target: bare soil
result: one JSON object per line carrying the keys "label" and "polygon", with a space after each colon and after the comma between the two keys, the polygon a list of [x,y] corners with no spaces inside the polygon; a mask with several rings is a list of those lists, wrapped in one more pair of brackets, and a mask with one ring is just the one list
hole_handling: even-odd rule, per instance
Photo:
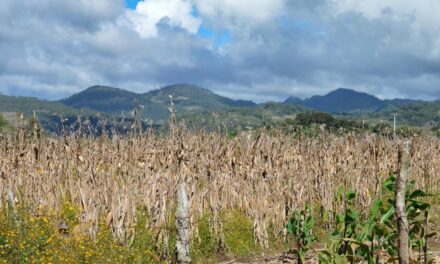
{"label": "bare soil", "polygon": [[[245,262],[243,261],[231,260],[222,262],[219,264],[294,264],[298,263],[298,262],[295,255],[291,254],[285,254],[277,256],[272,256],[257,258]],[[434,252],[430,252],[430,259],[434,261],[432,262],[435,264],[440,264],[440,251],[436,251]],[[312,255],[309,255],[306,261],[306,263],[312,264],[319,263],[317,257]]]}

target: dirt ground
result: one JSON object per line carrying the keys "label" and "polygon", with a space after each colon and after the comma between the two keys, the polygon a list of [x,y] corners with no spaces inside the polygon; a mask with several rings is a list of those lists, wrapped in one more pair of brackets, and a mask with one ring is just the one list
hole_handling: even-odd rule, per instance
{"label": "dirt ground", "polygon": [[[225,261],[220,263],[221,264],[294,264],[298,263],[294,255],[291,255],[285,254],[283,255],[270,257],[266,257],[258,258],[245,262],[238,261],[234,260]],[[440,264],[440,251],[435,251],[437,252],[431,252],[431,254],[430,258],[435,262],[432,263],[436,264]],[[308,261],[307,259],[306,263],[314,264],[319,262],[318,261],[316,257],[309,256]]]}

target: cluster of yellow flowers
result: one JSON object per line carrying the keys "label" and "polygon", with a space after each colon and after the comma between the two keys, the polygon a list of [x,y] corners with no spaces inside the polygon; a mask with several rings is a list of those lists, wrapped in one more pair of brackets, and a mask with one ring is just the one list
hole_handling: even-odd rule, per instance
{"label": "cluster of yellow flowers", "polygon": [[[96,237],[92,238],[86,233],[78,233],[74,230],[81,225],[79,221],[80,209],[76,204],[66,201],[60,210],[48,209],[41,207],[37,213],[31,213],[25,206],[17,204],[15,210],[8,210],[6,206],[0,206],[0,263],[120,263],[166,263],[173,255],[175,236],[170,237],[170,243],[167,248],[156,248],[155,236],[147,227],[148,217],[145,212],[137,212],[136,237],[131,245],[121,245],[112,235],[110,228],[103,222],[99,224]],[[241,212],[236,211],[222,216],[226,233],[224,242],[233,256],[244,257],[256,252],[260,252],[260,248],[254,244],[252,226],[252,222]],[[210,230],[209,217],[204,216],[197,220],[198,225],[199,239],[192,241],[191,252],[193,260],[197,263],[214,263],[216,259],[215,255],[217,242]]]}
{"label": "cluster of yellow flowers", "polygon": [[[99,225],[97,237],[94,239],[86,235],[79,235],[68,232],[77,225],[77,208],[67,201],[59,214],[48,214],[32,216],[23,209],[19,209],[15,212],[8,211],[6,207],[0,207],[0,242],[0,263],[107,263],[111,262],[118,263],[157,263],[161,262],[159,258],[152,248],[153,244],[145,243],[148,239],[139,236],[132,246],[129,247],[120,245],[114,240],[110,231],[104,224]],[[69,228],[68,230],[60,230],[60,215]]]}

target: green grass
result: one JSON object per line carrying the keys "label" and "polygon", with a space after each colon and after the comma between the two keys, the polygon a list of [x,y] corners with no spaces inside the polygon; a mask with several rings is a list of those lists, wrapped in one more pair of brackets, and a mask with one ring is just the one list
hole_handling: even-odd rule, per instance
{"label": "green grass", "polygon": [[193,238],[191,242],[190,251],[190,255],[192,259],[195,263],[214,263],[218,262],[219,258],[219,241],[215,237],[211,229],[211,224],[209,215],[204,215],[198,219],[196,227],[198,231],[198,237]]}
{"label": "green grass", "polygon": [[257,254],[262,252],[262,248],[254,243],[253,226],[251,220],[247,217],[240,211],[232,211],[234,212],[224,213],[222,217],[225,239],[225,243],[227,254],[231,256],[240,259],[245,259],[253,256]]}

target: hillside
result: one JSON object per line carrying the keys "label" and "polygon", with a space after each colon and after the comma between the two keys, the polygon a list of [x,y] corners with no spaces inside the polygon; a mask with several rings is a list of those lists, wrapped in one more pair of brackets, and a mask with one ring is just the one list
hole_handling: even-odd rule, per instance
{"label": "hillside", "polygon": [[178,114],[177,116],[179,120],[184,120],[186,124],[193,125],[202,126],[209,129],[214,129],[220,126],[235,129],[235,128],[246,129],[258,128],[267,125],[275,125],[290,119],[294,119],[299,112],[311,111],[304,106],[285,104],[275,103],[270,103],[260,104],[254,107],[236,107],[219,111],[188,111]]}
{"label": "hillside", "polygon": [[150,91],[142,94],[139,94],[116,88],[104,86],[94,86],[60,101],[62,103],[78,109],[85,108],[104,113],[114,115],[120,115],[123,111],[127,112],[133,110],[136,105],[142,105],[141,117],[149,119],[156,123],[161,123],[169,118],[169,111],[168,109],[170,101],[169,95],[172,95],[175,106],[177,112],[182,112],[198,110],[203,111],[218,111],[228,109],[235,107],[252,107],[257,105],[251,101],[235,100],[218,95],[207,89],[201,88],[193,85],[177,84]]}
{"label": "hillside", "polygon": [[133,109],[135,100],[138,96],[137,94],[122,89],[105,86],[93,86],[81,92],[80,92],[60,101],[62,103],[68,106],[79,109],[84,108],[92,109],[99,112],[110,113],[119,113],[123,110],[129,110]]}
{"label": "hillside", "polygon": [[168,86],[145,93],[144,96],[152,102],[161,103],[169,103],[169,95],[173,95],[175,106],[204,108],[215,109],[221,109],[231,107],[249,107],[256,106],[256,103],[251,101],[239,100],[235,100],[216,94],[210,90],[192,85],[180,84]]}
{"label": "hillside", "polygon": [[399,106],[418,102],[410,99],[402,99],[382,100],[372,95],[366,93],[344,88],[339,88],[325,95],[317,95],[307,99],[302,100],[297,97],[291,96],[286,99],[284,103],[300,104],[323,112],[338,113],[346,113],[362,111],[369,112],[375,112],[380,110],[389,106]]}
{"label": "hillside", "polygon": [[60,102],[56,102],[44,100],[39,99],[31,97],[18,97],[12,96],[0,95],[0,112],[22,112],[26,115],[31,115],[35,109],[36,113],[47,114],[60,114],[62,113],[67,115],[76,114],[80,111],[76,109],[68,106]]}
{"label": "hillside", "polygon": [[[192,85],[178,84],[164,87],[144,93],[136,93],[117,88],[105,86],[93,86],[85,90],[59,101],[49,101],[26,97],[16,97],[0,95],[0,110],[9,121],[16,118],[15,112],[24,112],[26,116],[30,117],[34,109],[39,119],[48,130],[56,130],[59,126],[60,114],[70,117],[80,114],[94,122],[98,122],[97,114],[102,113],[101,118],[105,118],[109,121],[121,117],[122,112],[126,120],[131,118],[130,114],[136,105],[141,105],[140,118],[148,123],[156,125],[167,124],[169,117],[169,95],[172,95],[178,119],[189,124],[205,126],[209,128],[217,127],[219,123],[229,127],[246,127],[251,128],[278,123],[295,118],[296,114],[302,112],[318,111],[334,113],[340,118],[358,120],[362,111],[367,121],[376,122],[390,122],[391,113],[399,113],[399,123],[414,126],[422,126],[428,122],[439,122],[440,102],[426,102],[403,99],[381,100],[374,96],[348,89],[341,88],[322,96],[316,96],[303,100],[294,96],[290,97],[283,103],[270,103],[256,104],[252,101],[236,100],[221,96],[209,90]],[[75,118],[69,118],[69,122],[74,122]]]}
{"label": "hillside", "polygon": [[375,119],[379,119],[392,120],[392,114],[397,114],[397,120],[399,124],[403,124],[408,125],[417,126],[421,127],[428,124],[439,126],[440,124],[440,101],[436,101],[432,102],[416,102],[408,104],[397,106],[389,106],[375,113],[371,113],[370,117]]}
{"label": "hillside", "polygon": [[284,103],[289,104],[302,104],[303,102],[304,101],[300,98],[295,96],[290,96],[286,99],[285,99]]}
{"label": "hillside", "polygon": [[314,96],[304,101],[303,105],[325,112],[349,112],[359,110],[375,110],[383,106],[383,102],[379,99],[374,96],[364,93],[348,89],[340,88],[323,96]]}
{"label": "hillside", "polygon": [[67,118],[69,124],[73,123],[78,115],[80,115],[84,118],[92,119],[96,119],[97,112],[90,110],[81,110],[70,107],[60,102],[43,100],[31,97],[20,97],[0,95],[0,113],[3,113],[4,118],[13,126],[17,120],[17,113],[23,113],[24,117],[26,120],[33,116],[34,110],[40,123],[46,131],[60,133],[61,115]]}

